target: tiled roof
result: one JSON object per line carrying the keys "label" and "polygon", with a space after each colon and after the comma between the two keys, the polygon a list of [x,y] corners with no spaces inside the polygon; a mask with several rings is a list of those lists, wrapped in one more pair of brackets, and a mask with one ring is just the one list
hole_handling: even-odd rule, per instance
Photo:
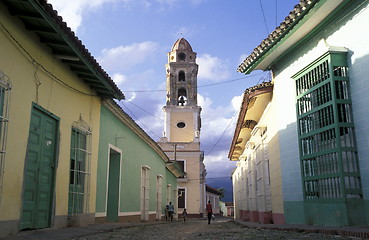
{"label": "tiled roof", "polygon": [[286,34],[290,31],[297,22],[320,0],[300,0],[299,4],[295,5],[294,9],[293,9],[281,24],[260,43],[253,51],[238,67],[237,71],[243,73],[245,72],[259,59],[272,47]]}
{"label": "tiled roof", "polygon": [[109,98],[124,99],[124,95],[107,73],[102,68],[88,50],[76,36],[54,9],[51,4],[48,4],[46,0],[2,0],[2,3],[5,4],[11,14],[19,18],[24,24],[27,30],[34,33],[39,37],[41,42],[51,48],[52,52],[55,56],[62,56],[61,60],[64,64],[69,65],[70,69],[74,72],[100,96]]}
{"label": "tiled roof", "polygon": [[209,192],[217,195],[221,195],[223,193],[217,189],[206,184],[206,192]]}

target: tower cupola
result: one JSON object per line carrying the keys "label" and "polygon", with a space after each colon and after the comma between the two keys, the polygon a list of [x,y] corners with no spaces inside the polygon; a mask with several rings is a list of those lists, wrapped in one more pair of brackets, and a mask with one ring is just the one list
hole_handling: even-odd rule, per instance
{"label": "tower cupola", "polygon": [[177,106],[197,106],[197,80],[198,66],[196,63],[196,52],[193,52],[192,48],[188,41],[183,38],[179,38],[174,44],[171,50],[168,54],[168,64],[166,64],[167,94],[166,105]]}

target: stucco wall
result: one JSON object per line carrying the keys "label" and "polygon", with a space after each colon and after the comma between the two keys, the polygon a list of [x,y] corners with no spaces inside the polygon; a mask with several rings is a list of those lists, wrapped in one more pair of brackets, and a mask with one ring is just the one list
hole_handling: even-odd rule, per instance
{"label": "stucco wall", "polygon": [[[178,184],[178,188],[186,188],[186,206],[188,214],[198,214],[202,213],[201,209],[202,209],[205,200],[202,198],[201,194],[203,191],[204,184],[200,184],[200,152],[177,152],[176,157],[179,160],[185,160],[185,165],[186,163],[185,170],[187,177],[183,180],[179,179]],[[167,154],[170,159],[174,159],[174,153],[169,153]]]}
{"label": "stucco wall", "polygon": [[301,170],[299,160],[299,156],[297,143],[295,99],[295,84],[291,77],[293,75],[316,59],[327,51],[330,46],[344,47],[348,49],[348,59],[351,94],[357,144],[362,181],[363,193],[365,199],[369,199],[369,138],[368,117],[369,107],[368,102],[369,98],[367,93],[369,89],[368,84],[368,76],[369,50],[366,42],[369,37],[369,31],[363,28],[363,23],[369,22],[369,11],[367,1],[358,7],[356,0],[354,6],[352,5],[345,8],[343,12],[336,16],[328,22],[326,26],[315,34],[297,48],[290,52],[288,56],[281,60],[274,66],[275,82],[274,95],[278,108],[278,112],[284,114],[278,114],[281,160],[283,184],[283,194],[284,200],[292,204],[302,201]]}
{"label": "stucco wall", "polygon": [[[8,220],[19,219],[22,203],[22,189],[27,143],[32,105],[32,101],[61,119],[59,129],[60,133],[58,151],[58,164],[56,170],[55,199],[55,215],[68,215],[68,195],[70,160],[70,144],[72,124],[82,116],[83,120],[92,128],[92,143],[91,176],[96,176],[97,149],[98,143],[100,111],[99,112],[100,101],[98,97],[81,94],[71,89],[71,87],[88,94],[95,94],[65,66],[51,55],[49,49],[41,45],[37,37],[25,31],[23,26],[20,22],[9,15],[1,4],[0,9],[0,21],[3,26],[0,29],[1,55],[1,64],[0,68],[9,78],[12,83],[10,114],[10,121],[8,130],[7,149],[5,160],[5,166],[3,188],[0,211],[0,220]],[[31,56],[51,73],[70,87],[61,84],[50,75],[34,64],[23,50],[10,38],[14,37]],[[95,181],[91,178],[90,212],[95,212]],[[10,32],[10,36],[6,31]]]}
{"label": "stucco wall", "polygon": [[[179,112],[173,111],[169,114],[171,114],[171,118],[170,133],[170,141],[175,142],[189,142],[193,140],[194,136],[194,122],[193,115],[194,115],[192,111],[183,112]],[[178,128],[177,125],[178,122],[185,122],[186,126],[183,128]]]}
{"label": "stucco wall", "polygon": [[[51,55],[50,50],[40,43],[36,36],[24,30],[24,26],[16,19],[10,16],[4,9],[3,5],[0,5],[0,21],[2,25],[0,28],[1,70],[7,75],[12,83],[10,110],[10,119],[7,138],[7,148],[5,160],[5,166],[3,188],[0,210],[0,220],[16,220],[20,218],[22,203],[22,194],[23,178],[30,121],[32,102],[37,104],[51,113],[60,118],[59,132],[60,131],[56,169],[55,200],[55,216],[66,216],[68,212],[68,196],[70,161],[71,131],[73,122],[79,120],[80,116],[92,128],[91,189],[89,203],[89,212],[95,212],[95,183],[99,130],[100,108],[100,100],[90,88],[58,60]],[[34,64],[27,54],[31,55],[37,62],[51,73],[46,73],[41,67]],[[12,38],[16,40],[26,51],[22,50]],[[72,87],[87,94],[77,93]]]}
{"label": "stucco wall", "polygon": [[156,211],[156,177],[159,175],[163,176],[162,189],[162,206],[163,214],[165,209],[167,184],[171,184],[174,191],[177,187],[176,177],[166,169],[164,160],[141,138],[137,134],[124,124],[111,113],[108,108],[102,105],[101,110],[100,146],[99,147],[98,178],[97,190],[98,192],[96,206],[98,216],[106,216],[106,199],[109,149],[109,144],[122,151],[120,191],[120,201],[119,205],[120,209],[119,216],[140,215],[141,179],[141,168],[144,164],[150,167],[150,178],[149,182],[150,186],[150,197],[149,212]]}

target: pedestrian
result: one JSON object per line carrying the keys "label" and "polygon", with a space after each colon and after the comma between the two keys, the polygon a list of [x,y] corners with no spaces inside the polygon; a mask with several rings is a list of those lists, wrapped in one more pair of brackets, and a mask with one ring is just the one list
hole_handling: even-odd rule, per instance
{"label": "pedestrian", "polygon": [[168,206],[168,210],[169,216],[170,221],[173,221],[174,207],[172,204],[172,202],[170,202]]}
{"label": "pedestrian", "polygon": [[168,221],[169,219],[169,214],[168,209],[169,205],[166,205],[165,212],[165,220]]}
{"label": "pedestrian", "polygon": [[187,214],[187,212],[185,207],[182,213],[182,215],[185,223],[186,220]]}
{"label": "pedestrian", "polygon": [[208,219],[208,223],[209,225],[213,214],[212,210],[212,206],[210,202],[210,200],[209,200],[207,205],[206,206],[207,215]]}

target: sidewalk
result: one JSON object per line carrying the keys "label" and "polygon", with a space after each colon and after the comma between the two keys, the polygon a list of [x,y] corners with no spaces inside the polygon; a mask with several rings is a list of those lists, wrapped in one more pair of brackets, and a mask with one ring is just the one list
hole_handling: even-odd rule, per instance
{"label": "sidewalk", "polygon": [[290,231],[303,232],[316,233],[320,233],[328,235],[333,235],[346,236],[355,237],[363,239],[369,239],[369,226],[320,226],[314,225],[292,224],[262,224],[255,222],[247,222],[236,219],[231,220],[231,221],[240,225],[244,226],[248,228],[254,228],[274,230]]}

